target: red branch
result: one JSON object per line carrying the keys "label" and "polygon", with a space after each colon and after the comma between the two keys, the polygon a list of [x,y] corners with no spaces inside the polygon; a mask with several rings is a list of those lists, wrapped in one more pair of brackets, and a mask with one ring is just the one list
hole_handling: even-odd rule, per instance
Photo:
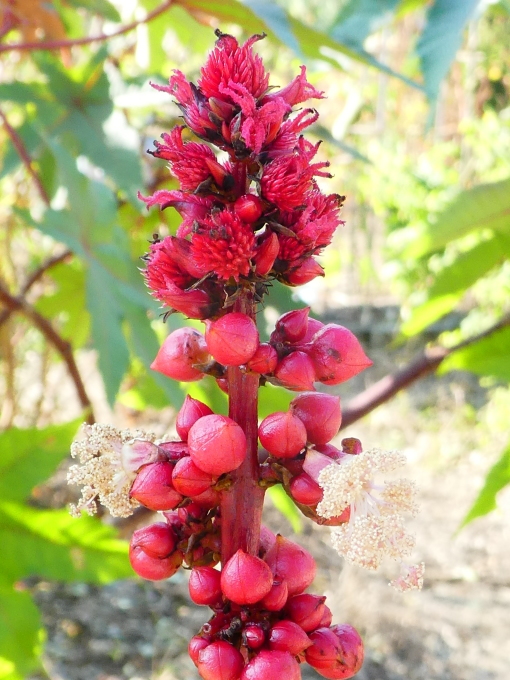
{"label": "red branch", "polygon": [[362,418],[383,403],[389,400],[399,392],[426,375],[436,370],[445,358],[451,354],[475,343],[510,325],[510,315],[506,315],[500,321],[481,333],[467,339],[450,348],[438,347],[428,348],[402,369],[381,379],[359,394],[351,400],[343,411],[341,430]]}
{"label": "red branch", "polygon": [[99,34],[95,36],[85,37],[74,39],[49,41],[45,42],[41,41],[28,42],[24,43],[13,43],[0,45],[0,53],[10,51],[51,50],[89,44],[96,42],[102,42],[112,38],[132,31],[140,25],[145,24],[162,14],[172,5],[174,0],[167,0],[146,15],[144,19],[134,21],[124,26],[109,34]]}

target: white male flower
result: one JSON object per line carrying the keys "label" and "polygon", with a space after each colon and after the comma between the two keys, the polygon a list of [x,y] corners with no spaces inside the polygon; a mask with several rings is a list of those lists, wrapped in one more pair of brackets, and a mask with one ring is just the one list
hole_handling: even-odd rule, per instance
{"label": "white male flower", "polygon": [[82,496],[78,504],[70,506],[70,511],[73,516],[79,517],[82,509],[91,515],[96,514],[98,502],[107,507],[113,516],[124,517],[131,515],[139,503],[130,497],[129,492],[137,471],[142,465],[160,460],[161,455],[157,446],[153,443],[156,438],[154,434],[141,431],[119,430],[111,426],[95,424],[91,426],[85,424],[82,429],[86,438],[72,443],[71,456],[80,460],[80,465],[73,465],[68,472],[67,479],[69,484],[77,484],[82,486]]}

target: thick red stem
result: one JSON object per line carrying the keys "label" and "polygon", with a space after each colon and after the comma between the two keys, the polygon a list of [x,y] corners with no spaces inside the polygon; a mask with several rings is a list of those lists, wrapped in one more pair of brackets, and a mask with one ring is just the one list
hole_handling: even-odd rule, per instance
{"label": "thick red stem", "polygon": [[[247,441],[247,456],[242,465],[231,474],[233,484],[228,490],[222,493],[221,507],[222,537],[222,547],[221,553],[223,565],[239,548],[251,554],[258,554],[264,491],[259,484],[258,443],[258,400],[259,376],[254,373],[247,373],[237,367],[229,367],[227,372],[229,396],[229,416],[243,428]],[[244,313],[255,319],[255,304],[248,292],[240,296],[234,306],[234,311]]]}

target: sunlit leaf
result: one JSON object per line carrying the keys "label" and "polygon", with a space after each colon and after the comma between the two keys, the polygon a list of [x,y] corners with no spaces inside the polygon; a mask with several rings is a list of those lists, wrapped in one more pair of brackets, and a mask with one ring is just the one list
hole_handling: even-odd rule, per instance
{"label": "sunlit leaf", "polygon": [[28,592],[18,592],[14,590],[0,587],[0,680],[22,680],[26,675],[40,667],[39,654],[40,656],[44,634],[39,612]]}
{"label": "sunlit leaf", "polygon": [[259,16],[278,38],[281,42],[289,47],[299,56],[301,55],[301,48],[293,32],[288,16],[283,8],[279,6],[271,0],[242,0],[244,4],[251,8],[254,13]]}
{"label": "sunlit leaf", "polygon": [[366,37],[376,31],[390,19],[395,8],[400,0],[349,0],[342,8],[334,24],[330,30],[330,34],[334,39],[349,45],[362,47]]}
{"label": "sunlit leaf", "polygon": [[299,533],[302,529],[302,522],[300,513],[291,499],[286,493],[281,485],[276,485],[269,488],[268,493],[274,505],[287,519],[290,523],[294,532]]}
{"label": "sunlit leaf", "polygon": [[482,376],[490,376],[500,380],[510,382],[510,327],[507,326],[475,343],[453,353],[442,362],[440,369],[441,373],[452,370],[467,370]]}

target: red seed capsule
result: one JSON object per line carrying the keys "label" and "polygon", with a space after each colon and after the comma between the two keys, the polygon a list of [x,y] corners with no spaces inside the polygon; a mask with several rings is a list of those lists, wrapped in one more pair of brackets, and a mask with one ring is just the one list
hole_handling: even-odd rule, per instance
{"label": "red seed capsule", "polygon": [[209,351],[217,362],[226,366],[239,366],[244,364],[252,358],[259,344],[259,335],[254,321],[245,314],[234,312],[225,315],[214,321],[206,321],[206,328],[205,339]]}
{"label": "red seed capsule", "polygon": [[191,427],[188,437],[188,443],[191,459],[200,469],[212,475],[220,475],[238,468],[246,458],[246,438],[244,432],[240,426],[229,418],[221,415],[213,414],[201,418]]}
{"label": "red seed capsule", "polygon": [[266,417],[260,425],[258,433],[261,444],[265,447],[270,454],[278,458],[292,458],[296,456],[306,444],[307,438],[306,428],[300,419],[290,412],[275,412]]}
{"label": "red seed capsule", "polygon": [[221,573],[209,566],[196,567],[191,570],[188,586],[191,599],[195,604],[202,605],[213,605],[221,601],[222,596],[220,583]]}
{"label": "red seed capsule", "polygon": [[172,478],[173,465],[168,462],[157,462],[142,466],[139,471],[130,489],[130,496],[138,501],[147,508],[154,511],[159,511],[170,510],[176,507],[183,499],[179,492],[173,487]]}
{"label": "red seed capsule", "polygon": [[286,279],[290,285],[295,286],[303,285],[309,282],[318,276],[324,276],[324,269],[311,257],[303,262],[299,267],[293,270],[286,275]]}
{"label": "red seed capsule", "polygon": [[252,371],[261,374],[270,374],[274,372],[278,362],[278,356],[276,351],[269,343],[261,343],[258,347],[252,358],[247,362],[246,367]]}
{"label": "red seed capsule", "polygon": [[342,418],[340,404],[340,398],[329,394],[313,392],[306,392],[293,399],[290,405],[291,411],[302,420],[306,428],[309,442],[318,445],[327,444],[337,433],[341,424]]}
{"label": "red seed capsule", "polygon": [[337,625],[330,628],[320,628],[309,635],[314,644],[305,651],[306,661],[323,676],[331,680],[345,680],[354,676],[361,668],[364,656],[363,643],[358,633],[351,625]]}
{"label": "red seed capsule", "polygon": [[285,605],[288,598],[288,587],[286,581],[274,582],[269,593],[259,602],[262,608],[272,612],[277,611],[281,611]]}
{"label": "red seed capsule", "polygon": [[313,582],[316,572],[316,566],[315,561],[311,554],[303,548],[278,534],[275,542],[266,555],[265,560],[273,573],[275,580],[280,581],[285,581],[287,584],[289,596],[301,593]]}
{"label": "red seed capsule", "polygon": [[188,648],[188,653],[191,659],[196,667],[198,664],[198,658],[200,651],[211,644],[211,641],[201,636],[197,635],[192,637],[189,643]]}
{"label": "red seed capsule", "polygon": [[243,640],[246,645],[249,649],[258,649],[264,644],[265,640],[265,634],[261,627],[257,625],[250,625],[246,626],[243,632]]}
{"label": "red seed capsule", "polygon": [[176,429],[180,439],[186,442],[190,427],[201,417],[212,414],[213,412],[207,405],[197,399],[192,398],[190,395],[186,395],[185,400],[177,415],[176,422]]}
{"label": "red seed capsule", "polygon": [[193,366],[207,363],[209,355],[204,338],[197,330],[189,327],[184,327],[172,332],[165,340],[152,364],[151,368],[175,380],[182,381],[197,381],[205,374]]}
{"label": "red seed capsule", "polygon": [[372,365],[372,361],[367,357],[355,335],[345,327],[335,324],[327,324],[313,337],[309,351],[309,355],[315,367],[316,379],[327,385],[335,385],[345,381]]}
{"label": "red seed capsule", "polygon": [[308,318],[308,324],[307,329],[305,335],[299,343],[302,344],[309,343],[317,332],[324,327],[323,323],[313,318]]}
{"label": "red seed capsule", "polygon": [[288,343],[295,343],[302,340],[307,332],[308,322],[308,318],[310,307],[304,307],[306,308],[290,311],[282,315],[277,321],[275,325],[275,332],[271,336],[271,340]]}
{"label": "red seed capsule", "polygon": [[310,632],[319,627],[326,608],[324,604],[326,597],[304,593],[290,598],[287,603],[286,608],[290,619],[297,624],[306,632]]}
{"label": "red seed capsule", "polygon": [[313,644],[304,631],[304,629],[292,621],[286,620],[282,620],[275,624],[270,630],[269,643],[269,649],[288,652],[294,656],[298,655]]}
{"label": "red seed capsule", "polygon": [[183,555],[181,551],[175,550],[176,540],[174,532],[166,523],[156,523],[147,527],[142,528],[134,532],[130,542],[129,557],[132,568],[142,578],[150,580],[161,580],[171,577],[177,570],[182,563]]}
{"label": "red seed capsule", "polygon": [[225,564],[221,573],[221,589],[226,598],[239,605],[254,604],[266,596],[271,589],[273,582],[273,575],[269,567],[262,559],[244,552],[240,548]]}
{"label": "red seed capsule", "polygon": [[295,659],[290,653],[274,650],[261,650],[245,667],[241,676],[241,680],[301,680],[301,675],[299,665]]}
{"label": "red seed capsule", "polygon": [[262,214],[263,208],[263,202],[257,195],[247,194],[239,197],[234,203],[234,211],[243,222],[252,223],[257,221]]}
{"label": "red seed capsule", "polygon": [[244,660],[240,652],[229,643],[224,641],[216,641],[206,647],[199,652],[197,666],[200,674],[204,680],[238,680],[244,667]]}
{"label": "red seed capsule", "polygon": [[260,276],[265,276],[270,272],[278,255],[280,245],[276,233],[272,232],[267,236],[265,236],[258,242],[256,252],[253,258],[253,261],[255,265],[255,272]]}
{"label": "red seed capsule", "polygon": [[313,383],[316,379],[314,365],[306,353],[299,351],[294,351],[283,358],[278,364],[274,372],[274,376],[283,387],[293,391],[305,391],[314,389]]}
{"label": "red seed capsule", "polygon": [[276,540],[276,536],[266,525],[261,525],[260,531],[259,548],[259,556],[264,556],[275,542]]}
{"label": "red seed capsule", "polygon": [[184,496],[197,496],[210,488],[214,481],[213,477],[199,468],[189,456],[178,461],[173,470],[172,475],[172,480],[175,490]]}
{"label": "red seed capsule", "polygon": [[314,506],[322,500],[323,496],[323,491],[319,485],[307,474],[304,472],[299,475],[292,478],[289,485],[289,490],[292,497],[296,502],[303,505]]}

